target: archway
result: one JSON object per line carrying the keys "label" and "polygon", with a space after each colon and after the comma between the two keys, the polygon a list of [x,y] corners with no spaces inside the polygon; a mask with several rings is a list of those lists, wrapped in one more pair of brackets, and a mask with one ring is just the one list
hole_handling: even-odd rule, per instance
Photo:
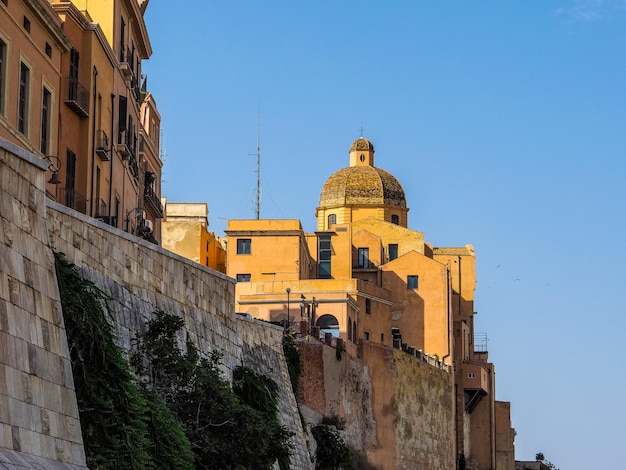
{"label": "archway", "polygon": [[331,333],[334,337],[339,338],[339,323],[337,319],[334,315],[330,314],[325,314],[320,316],[316,322],[316,326],[320,327],[321,337],[324,337],[326,333]]}

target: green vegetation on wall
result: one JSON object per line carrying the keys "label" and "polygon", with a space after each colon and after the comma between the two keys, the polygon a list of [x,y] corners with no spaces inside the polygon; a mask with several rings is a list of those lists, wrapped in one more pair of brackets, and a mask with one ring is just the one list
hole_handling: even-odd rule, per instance
{"label": "green vegetation on wall", "polygon": [[91,469],[123,469],[189,468],[191,452],[180,425],[157,397],[149,393],[138,383],[122,351],[115,343],[111,327],[107,318],[108,308],[106,295],[93,284],[80,276],[75,267],[66,260],[64,255],[55,253],[56,268],[70,355],[87,462]]}
{"label": "green vegetation on wall", "polygon": [[186,339],[184,352],[177,344],[183,343],[184,323],[180,318],[161,311],[156,311],[144,334],[138,335],[132,360],[150,387],[159,392],[183,425],[196,457],[196,467],[206,469],[271,469],[277,460],[282,470],[289,468],[290,441],[291,433],[278,422],[277,385],[268,378],[259,375],[246,367],[238,367],[233,374],[233,386],[221,376],[219,365],[220,355],[214,354],[208,359],[200,358],[194,345]]}
{"label": "green vegetation on wall", "polygon": [[187,340],[183,351],[178,345],[184,332],[184,321],[178,317],[157,310],[153,320],[148,322],[146,333],[137,336],[130,364],[123,350],[116,345],[110,322],[107,296],[92,283],[82,278],[75,267],[66,260],[63,254],[54,254],[88,467],[95,470],[158,469],[184,470],[199,469],[272,469],[276,461],[282,470],[289,469],[292,433],[279,423],[278,405],[278,388],[275,382],[245,367],[235,369],[233,386],[220,374],[218,353],[207,359],[200,358],[197,349]]}

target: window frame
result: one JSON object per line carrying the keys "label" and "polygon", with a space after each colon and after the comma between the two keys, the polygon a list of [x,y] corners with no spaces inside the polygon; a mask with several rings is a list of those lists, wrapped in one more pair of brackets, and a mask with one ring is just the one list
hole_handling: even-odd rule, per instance
{"label": "window frame", "polygon": [[369,251],[369,247],[360,247],[358,248],[357,249],[357,267],[360,269],[365,269],[369,268],[370,264]]}
{"label": "window frame", "polygon": [[237,238],[237,245],[236,249],[237,255],[250,255],[251,253],[251,238]]}
{"label": "window frame", "polygon": [[8,44],[4,37],[0,36],[0,114],[3,115],[5,114],[6,90],[6,72],[7,68]]}
{"label": "window frame", "polygon": [[52,128],[51,124],[52,118],[52,105],[53,101],[52,96],[52,92],[44,85],[42,88],[41,120],[40,150],[43,155],[48,155],[49,153],[51,141],[51,132]]}
{"label": "window frame", "polygon": [[389,244],[388,247],[388,252],[389,262],[398,258],[398,244]]}
{"label": "window frame", "polygon": [[18,90],[17,123],[17,131],[27,137],[29,133],[29,121],[30,115],[29,111],[30,105],[30,95],[31,75],[32,71],[31,69],[24,60],[20,60],[20,66]]}
{"label": "window frame", "polygon": [[329,228],[337,223],[336,220],[336,214],[329,214],[327,219],[328,223],[328,228]]}

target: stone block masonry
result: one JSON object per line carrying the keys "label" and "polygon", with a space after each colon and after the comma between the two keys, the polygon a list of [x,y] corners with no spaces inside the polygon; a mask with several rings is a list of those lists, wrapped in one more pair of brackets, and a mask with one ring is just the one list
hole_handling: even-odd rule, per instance
{"label": "stone block masonry", "polygon": [[45,192],[46,163],[0,138],[0,470],[36,468],[40,470],[85,469],[85,457],[61,307],[55,275],[52,249],[59,251],[110,298],[110,308],[119,345],[129,351],[136,333],[145,331],[146,323],[157,309],[183,317],[190,338],[204,355],[217,350],[222,356],[222,372],[230,380],[235,367],[244,364],[276,381],[280,389],[279,406],[283,422],[294,434],[292,468],[313,469],[306,443],[282,350],[282,330],[260,322],[237,318],[234,314],[234,280],[212,270],[46,199]]}
{"label": "stone block masonry", "polygon": [[0,469],[85,469],[85,458],[77,406],[58,290],[55,277],[53,256],[48,244],[45,197],[45,162],[0,138]]}

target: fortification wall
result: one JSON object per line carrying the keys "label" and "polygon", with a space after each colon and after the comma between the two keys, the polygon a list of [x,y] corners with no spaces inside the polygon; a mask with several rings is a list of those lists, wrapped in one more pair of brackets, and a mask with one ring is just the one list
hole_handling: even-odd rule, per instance
{"label": "fortification wall", "polygon": [[362,359],[347,356],[344,352],[339,360],[335,349],[318,342],[300,341],[298,345],[304,359],[304,374],[299,391],[302,403],[320,416],[337,414],[345,419],[346,425],[343,434],[348,444],[366,453],[370,462],[386,470],[413,468],[429,470],[448,470],[457,466],[454,460],[454,436],[452,376],[450,372],[433,366],[412,355],[374,343],[364,342],[360,347]]}
{"label": "fortification wall", "polygon": [[54,267],[54,259],[48,245],[45,197],[45,162],[0,138],[0,469],[85,469],[85,458],[69,355]]}
{"label": "fortification wall", "polygon": [[222,354],[222,370],[229,380],[235,367],[244,364],[276,381],[280,389],[279,406],[283,422],[294,434],[293,468],[313,469],[310,459],[282,351],[282,330],[264,323],[237,318],[234,314],[234,280],[214,271],[46,199],[44,177],[47,166],[39,159],[0,139],[0,365],[0,469],[36,468],[40,470],[85,468],[85,457],[67,344],[51,248],[64,253],[69,261],[75,264],[83,276],[93,282],[110,297],[110,305],[119,344],[128,351],[136,333],[145,330],[146,322],[158,308],[183,318],[190,337],[203,355],[216,350]]}
{"label": "fortification wall", "polygon": [[243,364],[273,379],[280,386],[279,407],[284,424],[294,433],[292,463],[295,468],[312,468],[305,439],[282,350],[282,330],[272,325],[242,318],[234,314],[235,296],[235,280],[220,273],[53,202],[48,200],[48,226],[51,244],[54,249],[65,254],[68,260],[78,267],[82,276],[92,281],[111,298],[110,306],[120,345],[128,351],[137,332],[145,330],[145,325],[157,309],[182,317],[190,338],[204,356],[215,350],[221,354],[222,372],[231,380],[234,368]]}

